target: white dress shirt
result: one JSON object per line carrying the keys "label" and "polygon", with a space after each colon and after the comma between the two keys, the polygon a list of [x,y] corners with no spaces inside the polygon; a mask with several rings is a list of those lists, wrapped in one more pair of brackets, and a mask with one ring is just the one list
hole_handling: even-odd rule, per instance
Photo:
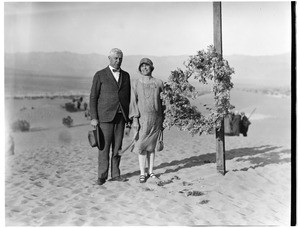
{"label": "white dress shirt", "polygon": [[116,69],[114,68],[109,65],[109,67],[111,71],[114,76],[115,80],[118,82],[120,74],[119,70],[118,72],[113,72],[113,69]]}

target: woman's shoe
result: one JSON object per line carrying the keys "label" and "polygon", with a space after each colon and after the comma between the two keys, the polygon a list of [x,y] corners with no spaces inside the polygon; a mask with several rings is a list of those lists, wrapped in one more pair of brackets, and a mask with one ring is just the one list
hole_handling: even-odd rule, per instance
{"label": "woman's shoe", "polygon": [[150,173],[149,176],[151,178],[157,178],[155,174],[154,173]]}
{"label": "woman's shoe", "polygon": [[140,175],[139,180],[140,183],[145,183],[146,182],[146,178],[145,175]]}

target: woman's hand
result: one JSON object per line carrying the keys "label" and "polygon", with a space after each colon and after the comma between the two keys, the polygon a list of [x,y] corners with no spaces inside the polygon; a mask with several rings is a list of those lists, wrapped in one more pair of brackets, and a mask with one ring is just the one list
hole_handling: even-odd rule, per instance
{"label": "woman's hand", "polygon": [[132,129],[136,130],[134,131],[139,131],[140,127],[140,126],[138,118],[134,118],[133,121],[132,126],[131,124]]}

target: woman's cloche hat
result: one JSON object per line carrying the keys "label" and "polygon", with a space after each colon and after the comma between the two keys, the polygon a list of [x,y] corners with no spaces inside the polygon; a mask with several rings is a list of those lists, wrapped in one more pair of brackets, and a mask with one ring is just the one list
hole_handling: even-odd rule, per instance
{"label": "woman's cloche hat", "polygon": [[152,71],[154,70],[153,62],[148,58],[142,58],[139,65],[138,69],[140,72],[140,69],[141,65],[145,63],[146,64],[150,66]]}

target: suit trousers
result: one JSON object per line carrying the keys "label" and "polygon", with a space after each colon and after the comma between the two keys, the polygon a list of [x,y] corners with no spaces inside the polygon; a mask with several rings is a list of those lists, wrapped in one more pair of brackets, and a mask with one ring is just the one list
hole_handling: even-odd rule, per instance
{"label": "suit trousers", "polygon": [[[109,163],[109,159],[111,164],[111,177],[114,178],[120,176],[120,171],[119,167],[121,158],[122,157],[118,155],[118,151],[122,149],[122,142],[124,134],[125,120],[122,113],[117,113],[113,121],[109,122],[101,122],[100,125],[103,135],[102,134],[101,144],[103,141],[104,145],[98,152],[98,178],[107,179],[108,177]],[[112,149],[111,160],[110,157],[110,147]]]}

